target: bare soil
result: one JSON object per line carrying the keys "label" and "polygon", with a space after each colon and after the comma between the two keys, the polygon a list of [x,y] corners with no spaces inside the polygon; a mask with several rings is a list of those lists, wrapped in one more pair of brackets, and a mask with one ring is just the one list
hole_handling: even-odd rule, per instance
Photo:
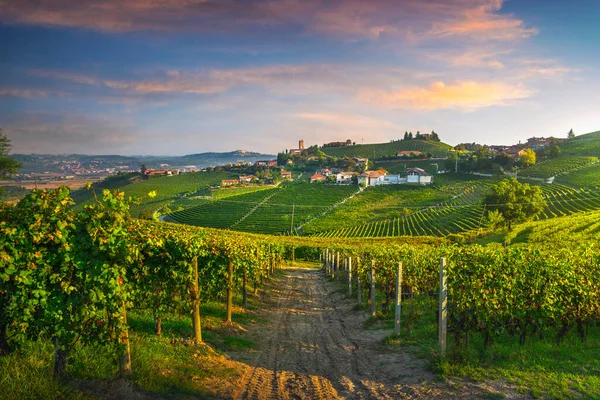
{"label": "bare soil", "polygon": [[506,383],[498,382],[475,383],[462,380],[442,381],[427,368],[427,362],[403,350],[385,345],[385,338],[391,332],[364,328],[367,313],[355,310],[355,302],[339,291],[337,286],[316,269],[286,268],[281,278],[274,282],[266,302],[259,313],[269,323],[250,325],[246,336],[256,342],[257,351],[229,354],[233,359],[248,366],[233,395],[233,399],[394,399],[415,398],[438,399],[488,398],[525,398]]}

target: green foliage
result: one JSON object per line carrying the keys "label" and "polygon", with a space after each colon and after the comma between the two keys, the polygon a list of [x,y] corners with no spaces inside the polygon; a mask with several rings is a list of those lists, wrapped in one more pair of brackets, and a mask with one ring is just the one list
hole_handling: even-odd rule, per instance
{"label": "green foliage", "polygon": [[[0,179],[6,179],[10,177],[17,172],[17,170],[21,167],[21,163],[14,159],[8,156],[11,148],[10,140],[3,133],[0,128]],[[2,188],[0,186],[0,193],[2,192]]]}
{"label": "green foliage", "polygon": [[525,221],[531,219],[543,210],[546,205],[540,188],[525,183],[521,183],[515,179],[511,178],[502,181],[492,187],[490,193],[486,196],[484,201],[488,210],[497,210],[500,212],[510,228],[511,224]]}
{"label": "green foliage", "polygon": [[535,164],[536,162],[536,153],[531,149],[528,148],[524,149],[519,157],[519,160],[522,166],[527,167]]}
{"label": "green foliage", "polygon": [[489,212],[488,212],[486,216],[485,223],[486,227],[489,229],[493,230],[501,226],[505,223],[505,220],[503,216],[499,210],[493,210]]}

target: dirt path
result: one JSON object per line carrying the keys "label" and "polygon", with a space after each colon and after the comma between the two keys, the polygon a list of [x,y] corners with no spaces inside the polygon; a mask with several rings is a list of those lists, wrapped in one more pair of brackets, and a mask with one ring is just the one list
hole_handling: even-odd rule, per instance
{"label": "dirt path", "polygon": [[460,385],[452,390],[425,368],[425,362],[405,352],[391,352],[382,344],[382,340],[390,332],[383,330],[368,330],[363,327],[365,319],[364,312],[354,311],[354,302],[335,289],[335,284],[326,279],[320,271],[313,269],[297,269],[287,268],[284,276],[274,285],[264,318],[270,321],[266,327],[261,324],[249,328],[248,334],[257,344],[259,351],[246,357],[239,355],[234,357],[250,366],[234,399],[326,399],[340,398],[357,399],[442,398],[479,398],[491,394],[488,389]]}

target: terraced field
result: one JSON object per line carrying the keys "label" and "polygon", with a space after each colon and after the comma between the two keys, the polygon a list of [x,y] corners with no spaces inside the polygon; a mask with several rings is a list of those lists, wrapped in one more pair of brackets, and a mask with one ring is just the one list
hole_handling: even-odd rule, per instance
{"label": "terraced field", "polygon": [[396,157],[397,153],[401,151],[420,151],[424,153],[431,153],[435,156],[440,157],[446,157],[453,147],[444,143],[419,140],[401,140],[395,142],[376,144],[367,144],[338,147],[325,147],[321,149],[325,154],[336,157],[356,157],[374,159],[392,157]]}
{"label": "terraced field", "polygon": [[586,156],[584,157],[563,157],[538,163],[526,169],[519,171],[519,175],[523,176],[539,178],[547,178],[561,174],[569,173],[589,166],[598,162],[598,157],[590,156]]}

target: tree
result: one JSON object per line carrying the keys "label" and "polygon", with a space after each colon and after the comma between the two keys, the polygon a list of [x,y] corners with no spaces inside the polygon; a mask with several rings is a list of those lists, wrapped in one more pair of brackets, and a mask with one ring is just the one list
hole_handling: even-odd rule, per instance
{"label": "tree", "polygon": [[141,164],[140,171],[142,175],[146,175],[145,174],[147,170],[146,166],[144,165],[146,164]]}
{"label": "tree", "polygon": [[404,137],[403,140],[408,140],[408,132],[405,131]]}
{"label": "tree", "polygon": [[569,129],[571,130],[569,131],[567,137],[568,139],[572,139],[575,138],[575,133],[574,135],[573,129]]}
{"label": "tree", "polygon": [[413,135],[412,132],[409,132],[408,136],[408,140],[412,140],[413,139]]}
{"label": "tree", "polygon": [[526,166],[524,167],[530,166],[536,163],[536,153],[532,150],[529,148],[525,148],[527,149],[524,149],[519,157],[522,166]]}
{"label": "tree", "polygon": [[11,142],[4,134],[0,128],[0,179],[7,179],[14,175],[21,166],[20,162],[8,156],[8,154],[11,148]]}
{"label": "tree", "polygon": [[561,150],[559,146],[557,145],[553,145],[549,147],[546,152],[548,158],[557,158],[560,156],[561,152]]}
{"label": "tree", "polygon": [[433,141],[440,142],[440,139],[437,133],[433,130],[432,129],[431,136],[431,140]]}
{"label": "tree", "polygon": [[502,181],[492,187],[490,193],[486,196],[484,200],[488,214],[493,211],[497,211],[502,215],[508,226],[509,231],[513,223],[518,223],[527,221],[533,218],[545,208],[546,204],[539,186],[531,186],[525,183],[520,183],[516,178],[511,178]]}

